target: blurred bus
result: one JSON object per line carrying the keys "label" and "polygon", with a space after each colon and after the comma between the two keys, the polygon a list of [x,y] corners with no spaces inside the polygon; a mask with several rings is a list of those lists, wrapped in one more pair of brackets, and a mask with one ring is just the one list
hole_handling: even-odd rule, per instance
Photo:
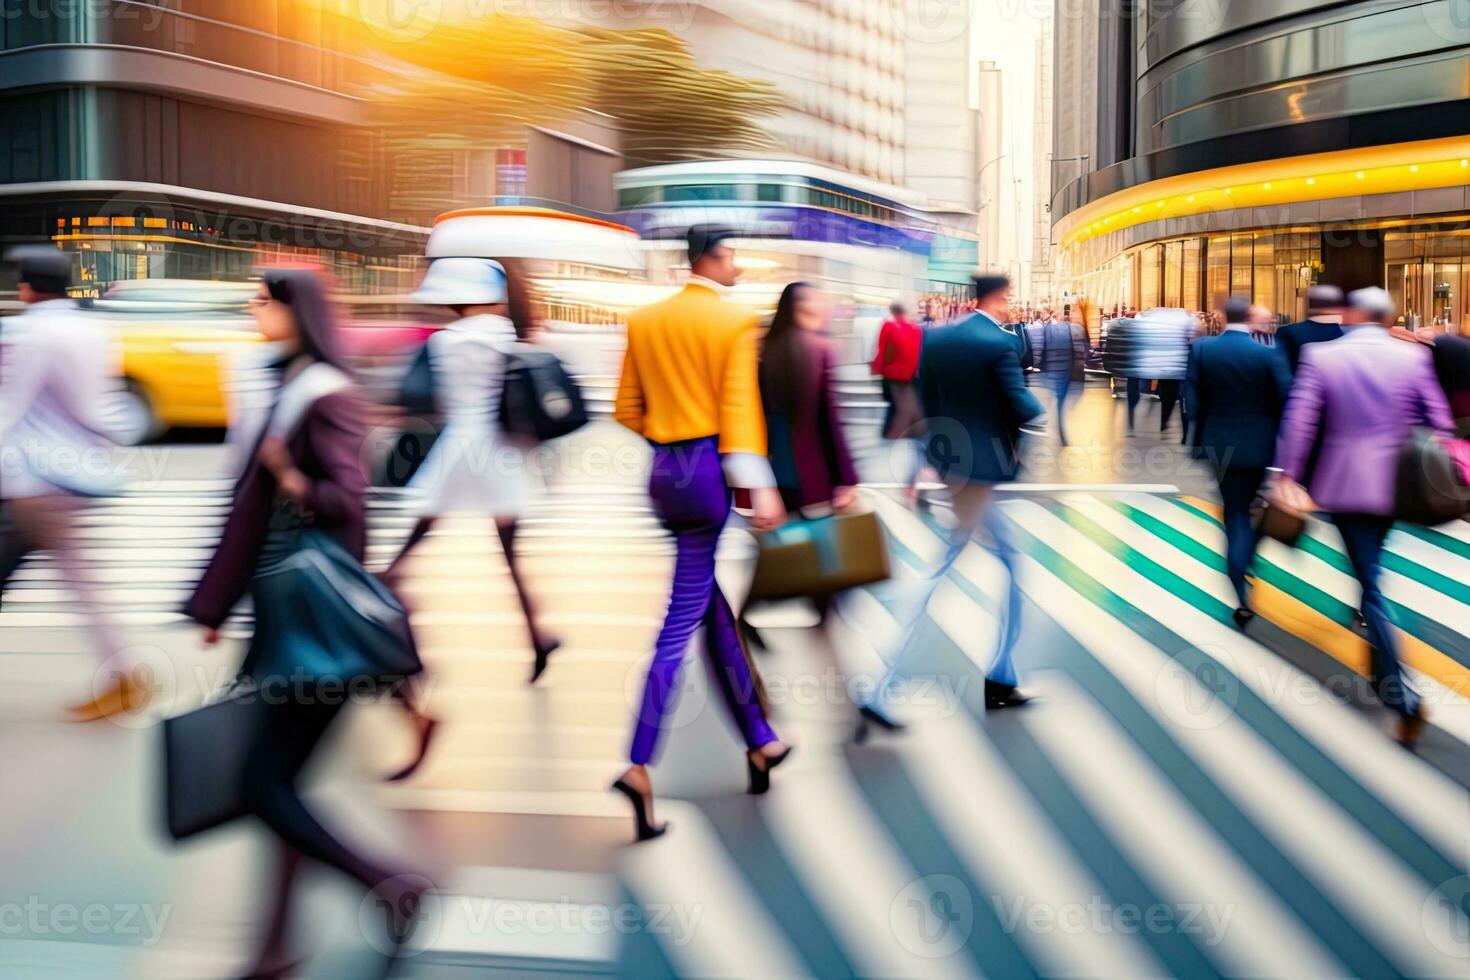
{"label": "blurred bus", "polygon": [[863,360],[893,300],[913,301],[924,294],[966,298],[979,261],[975,214],[967,211],[941,209],[913,191],[813,164],[795,161],[734,159],[680,163],[625,171],[616,177],[621,218],[646,240],[665,243],[650,259],[651,279],[672,282],[688,271],[681,244],[688,227],[706,222],[735,228],[742,279],[734,294],[745,303],[769,314],[786,283],[801,279],[822,285],[834,298],[833,332],[848,337],[848,359]]}

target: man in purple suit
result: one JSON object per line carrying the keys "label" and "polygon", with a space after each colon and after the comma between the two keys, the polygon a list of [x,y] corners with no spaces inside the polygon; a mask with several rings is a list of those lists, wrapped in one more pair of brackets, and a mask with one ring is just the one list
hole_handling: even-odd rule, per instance
{"label": "man in purple suit", "polygon": [[1417,694],[1401,673],[1394,625],[1378,585],[1380,554],[1393,521],[1398,453],[1416,425],[1451,433],[1454,423],[1425,348],[1397,341],[1383,325],[1392,321],[1394,306],[1391,298],[1382,288],[1360,290],[1350,295],[1345,336],[1338,341],[1302,347],[1300,365],[1285,409],[1277,450],[1277,464],[1281,472],[1277,496],[1290,497],[1297,489],[1320,428],[1322,446],[1310,479],[1310,495],[1320,509],[1329,512],[1343,539],[1349,560],[1363,589],[1361,608],[1372,645],[1372,675],[1383,702],[1400,714],[1399,740],[1412,748],[1423,729],[1424,717]]}

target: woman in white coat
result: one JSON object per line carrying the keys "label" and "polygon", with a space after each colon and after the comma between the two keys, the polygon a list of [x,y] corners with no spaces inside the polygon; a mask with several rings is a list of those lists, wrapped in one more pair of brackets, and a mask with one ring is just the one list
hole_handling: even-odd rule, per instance
{"label": "woman in white coat", "polygon": [[532,305],[521,275],[498,262],[479,258],[443,258],[434,261],[414,299],[423,304],[450,307],[460,318],[428,339],[437,402],[447,424],[410,485],[424,494],[419,520],[384,577],[391,585],[405,556],[426,536],[437,518],[452,512],[484,513],[494,519],[526,620],[536,657],[531,682],[539,678],[560,642],[542,629],[515,554],[516,526],[528,503],[530,474],[523,449],[507,440],[500,425],[499,413],[507,352],[534,332]]}

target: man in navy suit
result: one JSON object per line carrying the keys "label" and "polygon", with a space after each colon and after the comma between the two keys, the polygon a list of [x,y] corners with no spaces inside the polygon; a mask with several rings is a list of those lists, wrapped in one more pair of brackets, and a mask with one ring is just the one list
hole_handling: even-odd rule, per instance
{"label": "man in navy suit", "polygon": [[917,626],[930,597],[972,539],[983,528],[988,531],[997,554],[1009,572],[1009,600],[996,660],[988,673],[985,686],[986,706],[993,709],[1025,704],[1028,699],[1020,693],[1012,656],[1020,626],[1021,595],[1015,581],[1011,551],[999,524],[988,516],[994,485],[1014,480],[1020,468],[1019,445],[1022,425],[1042,414],[1042,407],[1024,383],[1015,336],[1002,328],[1011,285],[1006,276],[976,276],[977,313],[960,322],[928,331],[916,381],[928,421],[927,452],[929,460],[949,487],[956,521],[944,557],[929,579],[889,668],[869,704],[861,708],[865,720],[888,729],[899,727],[887,716],[883,700],[905,673],[906,664],[916,652]]}
{"label": "man in navy suit", "polygon": [[1281,416],[1291,385],[1291,373],[1280,351],[1253,342],[1250,330],[1250,301],[1242,296],[1229,299],[1225,309],[1227,325],[1222,335],[1198,339],[1190,354],[1186,388],[1194,430],[1196,455],[1213,463],[1223,501],[1228,573],[1240,601],[1234,619],[1243,628],[1253,617],[1248,604],[1246,574],[1260,538],[1251,518],[1251,506],[1272,463]]}
{"label": "man in navy suit", "polygon": [[1306,320],[1283,327],[1276,333],[1276,345],[1286,356],[1289,368],[1295,374],[1300,358],[1301,348],[1312,343],[1329,342],[1343,337],[1342,318],[1344,299],[1343,291],[1334,285],[1320,284],[1310,287],[1307,297],[1308,316]]}

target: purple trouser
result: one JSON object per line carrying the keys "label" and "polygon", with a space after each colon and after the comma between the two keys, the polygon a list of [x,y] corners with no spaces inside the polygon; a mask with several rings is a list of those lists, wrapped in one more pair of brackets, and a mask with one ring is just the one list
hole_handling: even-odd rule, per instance
{"label": "purple trouser", "polygon": [[703,624],[710,670],[748,747],[753,750],[776,740],[756,696],[755,683],[746,660],[732,609],[715,580],[715,551],[730,510],[730,492],[722,472],[716,439],[711,438],[670,445],[656,445],[649,491],[657,514],[676,542],[677,554],[668,613],[656,643],[631,750],[633,765],[649,764],[656,752],[666,714],[671,710],[686,649],[696,628]]}

